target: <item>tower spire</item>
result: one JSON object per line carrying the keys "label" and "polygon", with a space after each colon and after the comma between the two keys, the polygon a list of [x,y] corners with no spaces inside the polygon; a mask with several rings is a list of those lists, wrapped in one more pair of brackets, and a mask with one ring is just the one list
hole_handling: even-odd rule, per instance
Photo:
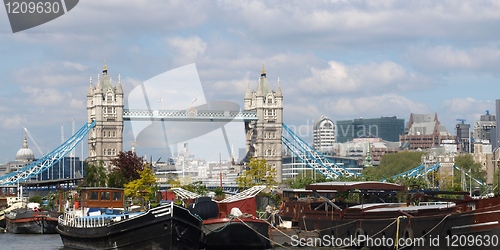
{"label": "tower spire", "polygon": [[104,59],[103,74],[107,74],[107,68],[106,59]]}
{"label": "tower spire", "polygon": [[278,77],[278,81],[277,92],[276,91],[277,96],[282,96],[282,93],[280,84],[280,80]]}
{"label": "tower spire", "polygon": [[265,76],[264,77],[266,76],[266,72],[264,66],[264,64],[262,64],[262,67],[261,76]]}

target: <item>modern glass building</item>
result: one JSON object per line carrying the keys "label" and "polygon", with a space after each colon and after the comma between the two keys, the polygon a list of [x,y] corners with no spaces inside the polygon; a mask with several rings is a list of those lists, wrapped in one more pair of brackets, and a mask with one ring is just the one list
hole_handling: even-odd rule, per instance
{"label": "modern glass building", "polygon": [[404,125],[404,119],[399,119],[395,116],[391,117],[372,118],[366,119],[362,118],[350,120],[337,121],[336,133],[337,133],[336,141],[341,143],[351,141],[355,138],[372,137],[377,137],[383,140],[393,142],[399,141],[399,136],[404,133],[405,126]]}
{"label": "modern glass building", "polygon": [[317,150],[321,152],[330,152],[333,150],[333,146],[335,142],[335,125],[333,121],[322,115],[319,120],[314,123],[313,130],[313,142],[312,146]]}

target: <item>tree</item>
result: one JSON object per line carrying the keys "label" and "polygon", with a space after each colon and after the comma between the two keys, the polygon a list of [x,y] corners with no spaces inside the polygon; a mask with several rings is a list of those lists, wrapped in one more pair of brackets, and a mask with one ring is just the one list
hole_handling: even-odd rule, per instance
{"label": "tree", "polygon": [[125,152],[122,151],[118,153],[118,157],[111,160],[111,164],[115,166],[115,167],[108,176],[108,187],[124,187],[125,184],[129,182],[140,178],[140,173],[144,168],[144,160],[142,157],[138,157],[135,152],[129,151]]}
{"label": "tree", "polygon": [[138,171],[139,178],[129,182],[124,185],[125,189],[124,191],[126,196],[136,198],[143,200],[151,200],[154,196],[156,189],[156,179],[151,168],[147,166],[142,169]]}
{"label": "tree", "polygon": [[208,189],[205,185],[200,182],[193,182],[186,185],[181,186],[181,188],[185,189],[185,190],[193,192],[201,195],[204,196],[208,193]]}
{"label": "tree", "polygon": [[313,170],[306,170],[304,171],[303,171],[294,178],[289,181],[288,180],[290,188],[298,189],[303,188],[307,185],[314,183],[323,182],[330,180],[328,179],[323,175],[318,173],[314,173]]}
{"label": "tree", "polygon": [[[474,181],[474,179],[478,180],[483,183],[485,183],[486,177],[486,172],[482,168],[481,164],[474,161],[472,154],[463,154],[455,157],[455,165],[462,171],[455,171],[454,174],[455,178],[454,181],[460,183],[463,181],[466,187],[462,187],[466,192],[468,187],[475,187],[479,184]],[[472,184],[470,183],[471,179],[468,175],[473,178],[472,180]],[[463,176],[467,178],[462,179]],[[463,171],[463,175],[462,174]]]}
{"label": "tree", "polygon": [[380,179],[389,178],[393,176],[421,165],[421,158],[424,152],[412,152],[405,151],[392,154],[384,154],[380,161],[380,165],[376,167],[368,167],[363,170],[363,175],[380,180]]}
{"label": "tree", "polygon": [[252,158],[248,164],[247,162],[247,169],[237,177],[236,181],[239,187],[244,189],[252,187],[258,185],[265,185],[268,187],[270,187],[278,184],[275,179],[276,175],[276,170],[267,164],[266,159],[262,159]]}
{"label": "tree", "polygon": [[94,164],[85,162],[86,166],[85,167],[85,177],[82,186],[91,187],[104,187],[106,184],[106,175],[103,161],[101,161],[97,164]]}

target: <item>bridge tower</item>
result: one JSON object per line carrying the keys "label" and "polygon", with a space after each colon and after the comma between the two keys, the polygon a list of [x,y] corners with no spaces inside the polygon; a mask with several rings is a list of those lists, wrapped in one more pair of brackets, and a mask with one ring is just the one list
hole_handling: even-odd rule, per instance
{"label": "bridge tower", "polygon": [[245,122],[247,158],[256,157],[260,159],[266,159],[267,163],[276,170],[276,181],[281,184],[282,178],[282,149],[283,97],[280,85],[280,80],[278,79],[277,91],[270,90],[264,65],[258,83],[257,90],[251,91],[248,85],[244,100],[244,111],[251,110],[256,112],[258,120]]}
{"label": "bridge tower", "polygon": [[90,84],[87,96],[87,104],[88,122],[96,121],[96,125],[88,134],[89,155],[87,161],[96,164],[102,160],[106,169],[111,170],[110,160],[116,157],[123,147],[123,123],[124,95],[119,74],[117,87],[112,85],[112,79],[108,74],[106,63],[104,65],[102,75],[98,74],[97,79],[97,85],[93,86],[91,77]]}

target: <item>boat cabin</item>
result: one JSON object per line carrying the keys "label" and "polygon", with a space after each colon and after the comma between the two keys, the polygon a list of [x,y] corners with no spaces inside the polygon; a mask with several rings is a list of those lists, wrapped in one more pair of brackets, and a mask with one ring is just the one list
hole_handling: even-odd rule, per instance
{"label": "boat cabin", "polygon": [[85,187],[80,190],[80,201],[82,207],[91,208],[124,208],[124,189],[120,188],[96,187]]}
{"label": "boat cabin", "polygon": [[291,221],[293,225],[297,225],[300,219],[305,215],[311,216],[312,215],[317,216],[321,214],[328,215],[332,218],[340,218],[344,216],[347,208],[354,207],[361,204],[378,204],[382,203],[386,205],[390,203],[400,203],[398,193],[406,191],[406,187],[399,185],[390,183],[365,181],[363,182],[326,182],[307,185],[305,189],[287,189],[283,190],[283,203],[280,207],[282,217],[284,220]]}

